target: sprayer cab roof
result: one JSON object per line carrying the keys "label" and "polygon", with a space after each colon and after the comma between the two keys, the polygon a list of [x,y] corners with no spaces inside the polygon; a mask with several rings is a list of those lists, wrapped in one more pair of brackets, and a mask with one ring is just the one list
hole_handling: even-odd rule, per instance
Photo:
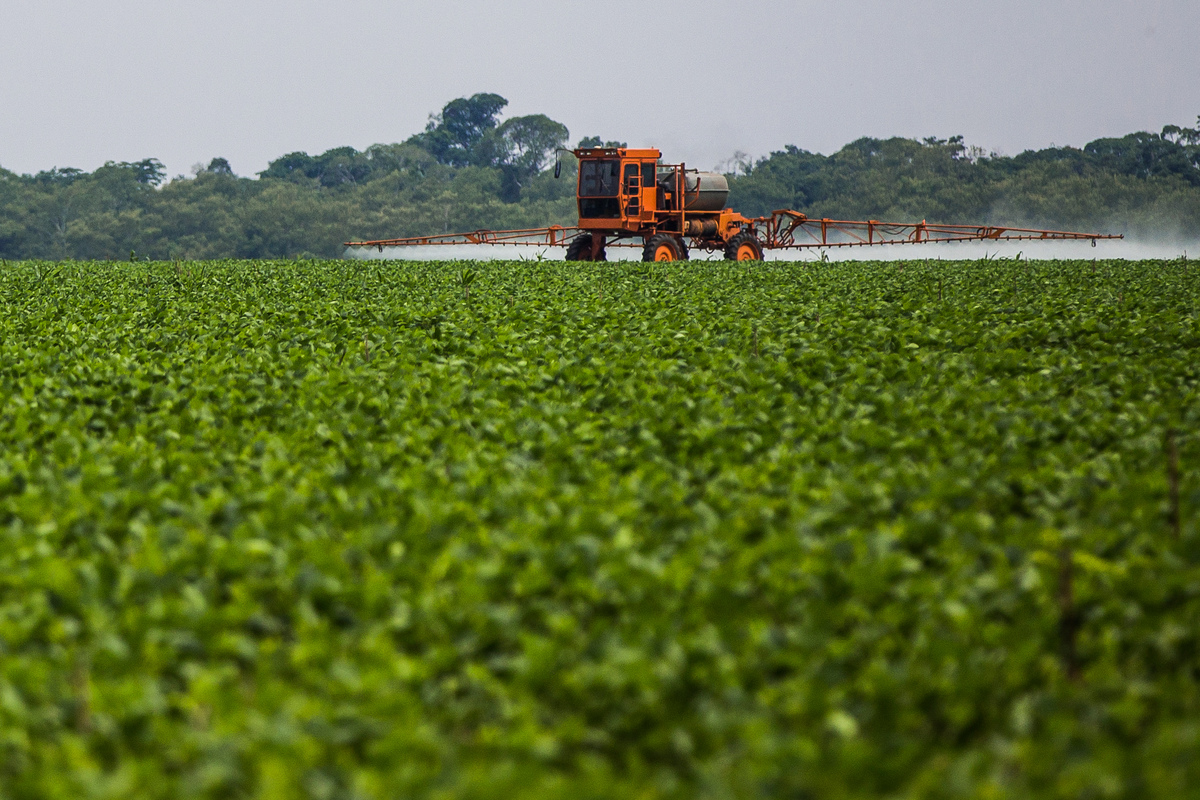
{"label": "sprayer cab roof", "polygon": [[572,150],[577,159],[601,158],[660,159],[662,152],[653,148],[583,148]]}

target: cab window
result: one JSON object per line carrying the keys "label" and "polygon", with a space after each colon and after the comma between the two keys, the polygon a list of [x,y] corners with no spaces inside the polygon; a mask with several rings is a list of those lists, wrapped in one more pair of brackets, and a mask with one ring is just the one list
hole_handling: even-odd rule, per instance
{"label": "cab window", "polygon": [[619,161],[607,159],[582,160],[580,167],[579,197],[613,197],[619,194]]}
{"label": "cab window", "polygon": [[642,163],[642,178],[641,182],[643,187],[653,187],[656,182],[656,168],[654,163],[650,162]]}

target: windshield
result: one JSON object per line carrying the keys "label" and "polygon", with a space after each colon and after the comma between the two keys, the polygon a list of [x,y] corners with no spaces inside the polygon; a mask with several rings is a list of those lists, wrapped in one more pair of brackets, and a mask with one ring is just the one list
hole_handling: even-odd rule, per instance
{"label": "windshield", "polygon": [[580,167],[579,197],[609,197],[618,195],[619,181],[619,161],[614,159],[592,160],[583,160]]}

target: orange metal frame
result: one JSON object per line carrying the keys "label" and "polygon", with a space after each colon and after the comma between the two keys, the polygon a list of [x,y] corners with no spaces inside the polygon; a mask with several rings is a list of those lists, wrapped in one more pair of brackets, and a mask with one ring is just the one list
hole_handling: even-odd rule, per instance
{"label": "orange metal frame", "polygon": [[777,210],[769,217],[752,220],[764,226],[763,248],[770,249],[822,248],[967,241],[1008,240],[1084,240],[1123,239],[1123,235],[1115,235],[992,226],[915,223],[892,223],[873,220],[855,221],[827,219],[812,219],[799,212],[788,210]]}
{"label": "orange metal frame", "polygon": [[568,227],[555,225],[545,228],[509,230],[501,231],[479,230],[474,232],[353,242],[344,242],[347,247],[373,247],[382,252],[384,247],[407,246],[439,246],[473,244],[526,246],[566,246],[571,238],[582,230],[574,226]]}

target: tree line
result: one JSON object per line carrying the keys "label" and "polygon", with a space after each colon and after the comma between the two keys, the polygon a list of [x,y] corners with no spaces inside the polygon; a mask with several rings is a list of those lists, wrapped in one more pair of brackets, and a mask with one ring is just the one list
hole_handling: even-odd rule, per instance
{"label": "tree line", "polygon": [[[568,128],[542,114],[503,119],[504,97],[487,93],[449,101],[422,131],[400,143],[331,149],[317,156],[295,151],[274,160],[255,178],[236,176],[225,158],[215,158],[192,177],[168,178],[160,161],[110,162],[90,173],[66,167],[21,176],[0,167],[0,257],[60,259],[338,257],[346,239],[377,238],[491,228],[518,228],[571,223],[575,220],[573,162],[568,156],[561,181],[549,169],[557,148],[568,145]],[[731,206],[749,216],[789,207],[817,217],[1014,225],[1099,230],[1188,241],[1200,238],[1200,117],[1195,128],[1168,125],[1159,133],[1142,132],[1094,141],[1082,147],[1054,147],[1008,157],[966,146],[962,137],[916,140],[862,138],[827,156],[791,146],[754,161],[739,154],[721,168],[731,177]],[[624,145],[589,136],[576,146]]]}

